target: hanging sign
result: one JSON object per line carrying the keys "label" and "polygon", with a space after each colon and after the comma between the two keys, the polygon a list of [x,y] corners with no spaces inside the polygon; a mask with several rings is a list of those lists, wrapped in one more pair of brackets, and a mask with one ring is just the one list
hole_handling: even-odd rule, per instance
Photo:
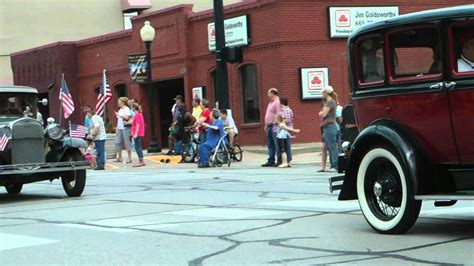
{"label": "hanging sign", "polygon": [[[248,26],[248,19],[247,15],[241,16],[224,20],[226,47],[234,47],[245,46],[249,44],[250,42]],[[208,45],[209,51],[216,51],[216,38],[215,23],[208,23]]]}
{"label": "hanging sign", "polygon": [[149,74],[148,71],[149,58],[147,54],[134,54],[128,56],[128,62],[129,72],[132,82],[137,83],[148,83]]}

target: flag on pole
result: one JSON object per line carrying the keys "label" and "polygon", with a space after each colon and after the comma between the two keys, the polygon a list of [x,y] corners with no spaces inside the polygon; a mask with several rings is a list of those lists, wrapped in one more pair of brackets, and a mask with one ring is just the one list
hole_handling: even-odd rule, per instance
{"label": "flag on pole", "polygon": [[71,123],[69,124],[70,136],[72,138],[85,138],[88,132],[88,128],[81,125]]}
{"label": "flag on pole", "polygon": [[73,113],[75,109],[74,104],[72,97],[68,88],[63,74],[61,85],[60,93],[59,95],[59,99],[62,105],[64,116],[67,119]]}
{"label": "flag on pole", "polygon": [[103,116],[105,108],[105,106],[112,96],[112,93],[109,85],[107,81],[106,72],[106,70],[103,70],[103,78],[99,94],[97,99],[97,103],[95,108],[96,110],[96,114],[101,117]]}
{"label": "flag on pole", "polygon": [[9,138],[6,133],[2,130],[0,133],[0,151],[4,151],[7,146],[8,142],[9,142]]}

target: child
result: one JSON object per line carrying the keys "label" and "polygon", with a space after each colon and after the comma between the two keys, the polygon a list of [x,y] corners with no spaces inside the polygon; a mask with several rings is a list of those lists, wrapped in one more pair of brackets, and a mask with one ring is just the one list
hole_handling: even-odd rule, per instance
{"label": "child", "polygon": [[294,129],[287,126],[286,123],[281,114],[277,114],[276,119],[275,118],[277,125],[278,123],[277,136],[278,147],[281,151],[283,156],[283,154],[285,154],[284,159],[282,155],[283,163],[277,167],[280,167],[278,168],[291,167],[290,163],[292,162],[288,160],[288,154],[291,153],[291,147],[290,147],[288,139],[292,137],[292,135],[299,133],[301,131],[298,129]]}
{"label": "child", "polygon": [[89,163],[92,169],[93,168],[97,167],[97,162],[95,152],[95,146],[93,141],[92,140],[88,140],[88,147],[86,150],[84,155],[86,159]]}

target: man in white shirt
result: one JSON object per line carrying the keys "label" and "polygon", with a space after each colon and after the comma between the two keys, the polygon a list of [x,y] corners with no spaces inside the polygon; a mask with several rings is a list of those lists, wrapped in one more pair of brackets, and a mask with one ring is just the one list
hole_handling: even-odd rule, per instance
{"label": "man in white shirt", "polygon": [[221,112],[221,119],[223,123],[225,131],[226,130],[228,130],[229,135],[229,143],[232,148],[233,145],[235,136],[238,134],[238,130],[236,126],[235,122],[231,116],[229,116],[226,109],[223,109]]}
{"label": "man in white shirt", "polygon": [[464,42],[464,43],[462,47],[462,51],[461,58],[458,59],[458,72],[465,72],[474,71],[474,38],[471,38]]}
{"label": "man in white shirt", "polygon": [[105,170],[105,142],[107,137],[104,122],[102,118],[93,112],[90,107],[85,107],[84,110],[86,114],[90,119],[90,133],[87,138],[94,141],[97,154],[97,166],[95,170]]}

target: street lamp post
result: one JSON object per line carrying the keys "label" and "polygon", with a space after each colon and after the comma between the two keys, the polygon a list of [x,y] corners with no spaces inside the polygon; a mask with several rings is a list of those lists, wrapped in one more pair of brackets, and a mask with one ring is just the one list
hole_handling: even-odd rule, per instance
{"label": "street lamp post", "polygon": [[155,121],[154,114],[152,106],[153,106],[153,100],[152,93],[153,95],[152,84],[151,61],[151,52],[150,48],[151,44],[155,37],[155,29],[151,26],[149,21],[145,21],[144,26],[140,30],[140,36],[146,47],[146,52],[148,60],[147,65],[147,88],[149,93],[148,98],[149,111],[151,132],[151,141],[148,149],[148,153],[155,153],[162,152],[158,144],[155,131]]}

